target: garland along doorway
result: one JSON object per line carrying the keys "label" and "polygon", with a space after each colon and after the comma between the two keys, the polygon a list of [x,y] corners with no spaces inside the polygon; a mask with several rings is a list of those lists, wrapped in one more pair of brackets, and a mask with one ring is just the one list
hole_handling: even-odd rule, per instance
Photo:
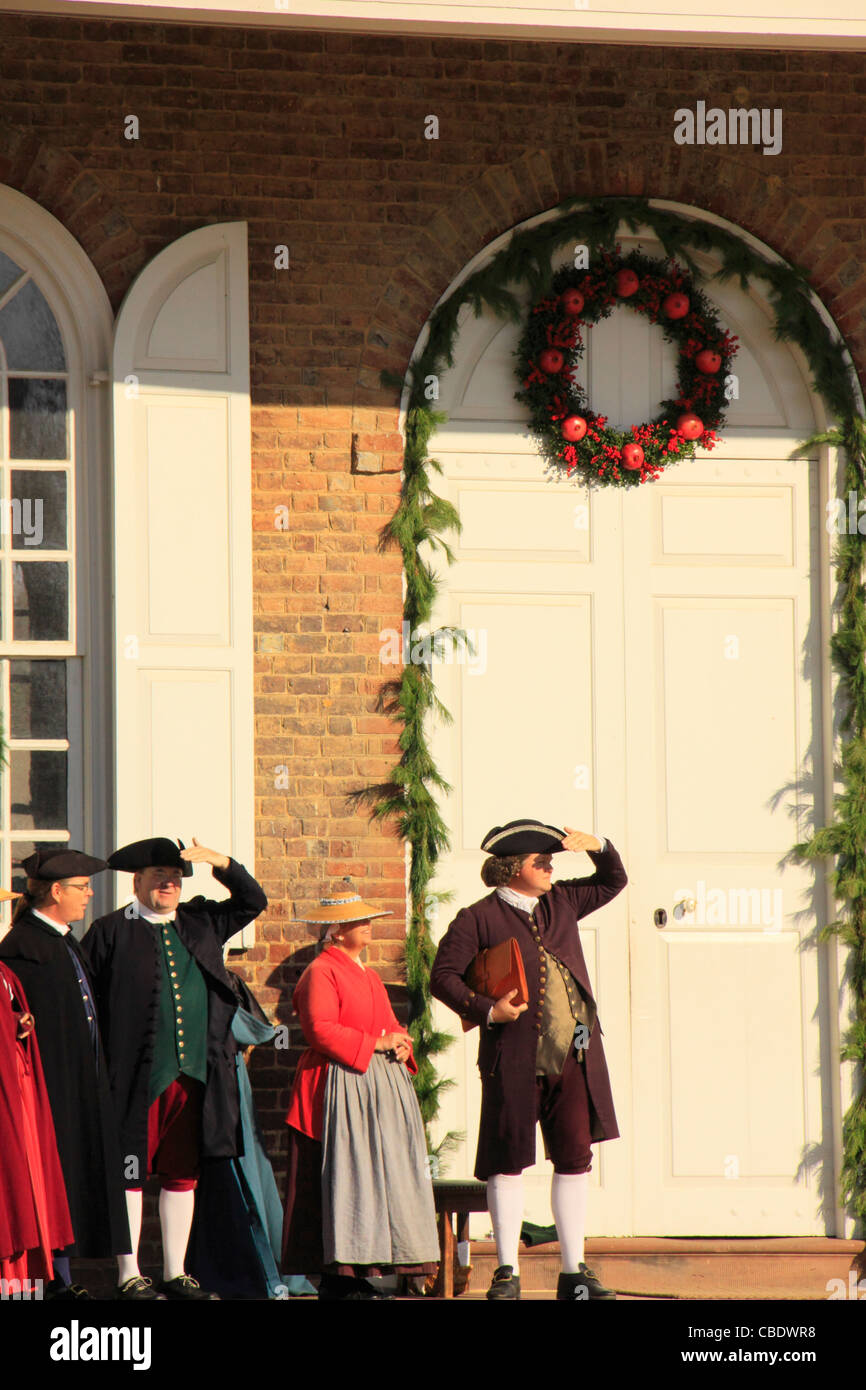
{"label": "garland along doorway", "polygon": [[[863,746],[862,621],[859,532],[839,536],[840,624],[831,646],[849,716],[843,751],[844,791],[823,831],[820,715],[830,621],[808,578],[822,567],[819,464],[788,458],[816,424],[781,399],[797,374],[793,358],[766,377],[759,362],[774,334],[801,350],[835,430],[810,442],[813,459],[827,442],[845,447],[844,495],[858,488],[864,460],[862,417],[847,357],[800,272],[773,260],[723,227],[639,200],[607,200],[567,209],[521,230],[440,303],[407,378],[406,468],[400,505],[387,531],[404,552],[409,630],[444,621],[485,636],[487,671],[469,662],[410,663],[383,696],[402,729],[403,756],[391,782],[363,793],[378,815],[395,815],[410,848],[411,916],[406,963],[423,1066],[419,1092],[429,1120],[440,1100],[434,1059],[445,1041],[431,1022],[428,991],[432,875],[450,837],[454,848],[435,887],[457,889],[457,906],[479,896],[477,834],[499,817],[502,796],[471,762],[485,747],[483,737],[455,744],[425,721],[440,695],[463,719],[472,705],[489,710],[499,652],[514,638],[515,565],[525,568],[528,536],[554,540],[527,597],[540,646],[580,655],[558,682],[535,684],[550,784],[538,781],[536,794],[563,806],[566,791],[625,852],[643,941],[635,947],[621,900],[585,926],[597,958],[591,962],[625,1141],[601,1147],[598,1169],[613,1199],[599,1229],[618,1230],[626,1151],[647,1129],[632,1121],[626,1091],[674,1119],[674,1138],[658,1135],[655,1189],[672,1194],[669,1214],[648,1195],[636,1202],[631,1230],[748,1231],[834,1232],[832,1192],[821,1211],[814,1165],[831,1160],[834,1070],[820,1072],[820,1038],[809,1021],[816,1008],[829,1037],[832,985],[821,999],[816,950],[795,949],[827,915],[805,861],[836,852],[857,1017],[849,1046],[862,1049],[864,1031],[863,834],[852,813],[858,794],[858,749]],[[741,337],[737,374],[746,396],[760,377],[765,399],[753,399],[752,443],[744,451],[735,400],[724,445],[639,488],[569,488],[547,475],[536,444],[517,446],[526,428],[526,404],[486,410],[484,386],[497,350],[500,368],[515,369],[505,336],[477,359],[463,390],[464,418],[442,419],[468,344],[485,326],[462,306],[512,325],[515,349],[531,306],[550,296],[555,274],[583,244],[592,265],[616,253],[617,237],[628,255],[658,251],[714,302],[735,292],[769,323],[761,346],[755,323]],[[469,1134],[458,1168],[468,1170],[477,1115],[471,1067],[449,1054],[446,1066],[461,1082],[438,1123]],[[856,1101],[846,1117],[843,1184],[851,1212],[864,1211],[862,1112]],[[458,518],[463,518],[456,570],[439,569],[450,603],[434,608],[434,574],[417,545],[442,537]],[[616,991],[629,979],[630,955],[662,1034],[641,1037],[640,1020],[617,1019]],[[645,358],[650,406],[675,384],[655,345]],[[612,385],[634,397],[636,384],[620,373],[582,382],[597,414]],[[427,443],[438,427],[434,456],[448,455],[441,500],[431,491]],[[508,480],[494,520],[483,492],[498,457]],[[598,645],[599,634],[625,630],[625,612],[637,613],[619,655]],[[606,350],[613,363],[626,314],[615,313]],[[509,535],[525,553],[496,576]],[[667,909],[669,926],[647,931],[647,909]],[[739,798],[731,791],[731,756],[745,773]],[[774,1134],[756,1141],[754,1125],[772,1112]],[[628,825],[643,788],[645,823]],[[499,386],[500,403],[522,387],[517,380]],[[790,1077],[791,1046],[804,1067],[798,1079]],[[759,787],[761,766],[773,771],[774,788]],[[700,1109],[723,1086],[729,1102]],[[659,729],[672,731],[674,747],[656,743]],[[534,515],[523,505],[529,493],[540,499]],[[431,399],[430,381],[442,381],[442,397]],[[791,888],[778,913],[776,891]],[[491,429],[507,447],[489,447]]]}

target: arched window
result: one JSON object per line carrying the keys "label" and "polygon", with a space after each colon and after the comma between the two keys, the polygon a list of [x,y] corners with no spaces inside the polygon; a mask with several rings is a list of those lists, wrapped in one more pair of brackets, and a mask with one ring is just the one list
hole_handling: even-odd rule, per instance
{"label": "arched window", "polygon": [[73,827],[81,830],[80,701],[75,655],[74,554],[74,431],[69,427],[68,358],[56,317],[29,266],[0,249],[0,652],[0,710],[8,748],[0,798],[3,882],[22,878],[18,863],[36,846],[68,840]]}
{"label": "arched window", "polygon": [[[100,855],[109,851],[113,816],[114,723],[111,712],[111,613],[108,577],[111,555],[110,494],[108,483],[108,372],[113,318],[107,295],[95,269],[73,236],[41,205],[0,184],[0,716],[7,760],[0,768],[0,885],[22,888],[20,861],[36,847],[70,843]],[[111,885],[96,880],[97,906],[108,907]]]}

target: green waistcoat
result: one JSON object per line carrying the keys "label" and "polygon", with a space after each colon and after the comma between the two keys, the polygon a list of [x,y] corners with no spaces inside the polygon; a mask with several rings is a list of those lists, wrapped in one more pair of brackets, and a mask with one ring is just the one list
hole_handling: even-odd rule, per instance
{"label": "green waistcoat", "polygon": [[179,937],[173,923],[160,923],[153,926],[160,934],[162,950],[161,985],[157,1031],[151,1072],[149,1102],[154,1101],[182,1072],[204,1084],[207,1070],[207,1037],[208,1005],[206,984],[199,966]]}

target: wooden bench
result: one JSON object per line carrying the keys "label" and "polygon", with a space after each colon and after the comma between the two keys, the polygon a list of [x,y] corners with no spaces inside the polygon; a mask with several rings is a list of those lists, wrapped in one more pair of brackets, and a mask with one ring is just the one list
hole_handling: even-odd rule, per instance
{"label": "wooden bench", "polygon": [[[486,1184],[475,1180],[437,1180],[433,1181],[434,1202],[438,1220],[440,1248],[440,1268],[442,1276],[442,1291],[440,1297],[450,1299],[454,1297],[453,1267],[456,1243],[469,1240],[469,1217],[472,1212],[487,1212]],[[458,1216],[456,1237],[452,1223],[454,1215]]]}

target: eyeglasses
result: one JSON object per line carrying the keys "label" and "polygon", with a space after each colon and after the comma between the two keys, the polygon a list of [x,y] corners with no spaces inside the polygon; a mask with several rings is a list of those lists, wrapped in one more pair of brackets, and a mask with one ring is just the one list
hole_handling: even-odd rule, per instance
{"label": "eyeglasses", "polygon": [[83,892],[85,891],[89,891],[91,886],[89,880],[85,884],[66,882],[64,886],[68,888],[73,888]]}

